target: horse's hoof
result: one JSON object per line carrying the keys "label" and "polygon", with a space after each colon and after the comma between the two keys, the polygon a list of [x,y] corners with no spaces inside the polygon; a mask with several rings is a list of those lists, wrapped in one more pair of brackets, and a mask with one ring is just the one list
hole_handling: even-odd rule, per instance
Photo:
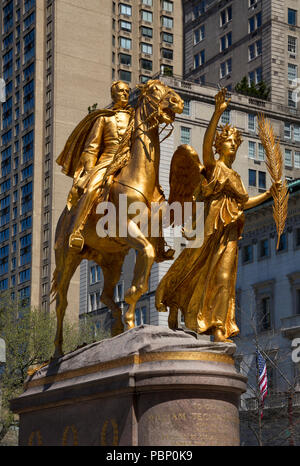
{"label": "horse's hoof", "polygon": [[50,362],[54,360],[56,360],[64,356],[64,354],[61,348],[56,348],[54,353],[50,360]]}
{"label": "horse's hoof", "polygon": [[135,327],[135,326],[134,322],[130,320],[131,321],[126,322],[125,328],[127,329],[125,330],[129,330]]}
{"label": "horse's hoof", "polygon": [[120,323],[116,324],[118,325],[113,325],[111,331],[111,335],[112,337],[115,336],[122,334],[124,331],[124,326],[122,322]]}
{"label": "horse's hoof", "polygon": [[157,305],[156,304],[157,311],[160,312],[167,312],[168,310],[166,306],[162,303],[161,303]]}

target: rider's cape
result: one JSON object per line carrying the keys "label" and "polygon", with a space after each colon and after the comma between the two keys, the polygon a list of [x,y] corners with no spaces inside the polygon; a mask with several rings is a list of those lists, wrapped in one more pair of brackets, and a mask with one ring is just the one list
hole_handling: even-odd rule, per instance
{"label": "rider's cape", "polygon": [[115,110],[106,109],[102,109],[93,111],[86,116],[75,128],[69,137],[62,152],[56,160],[57,163],[62,166],[62,171],[68,176],[73,177],[80,167],[81,163],[80,159],[84,148],[87,137],[97,119],[102,116],[112,116],[115,114]]}

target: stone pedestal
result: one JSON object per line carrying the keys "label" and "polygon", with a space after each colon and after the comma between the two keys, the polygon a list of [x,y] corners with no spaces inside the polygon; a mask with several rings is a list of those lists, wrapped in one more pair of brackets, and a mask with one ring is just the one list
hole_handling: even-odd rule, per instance
{"label": "stone pedestal", "polygon": [[27,381],[24,393],[18,398],[11,401],[12,410],[20,415],[20,445],[88,445],[152,446],[239,445],[239,415],[238,411],[239,397],[246,389],[245,378],[235,371],[233,356],[236,346],[231,343],[213,343],[192,333],[180,330],[174,331],[164,327],[146,325],[132,329],[119,336],[83,347],[42,368]]}

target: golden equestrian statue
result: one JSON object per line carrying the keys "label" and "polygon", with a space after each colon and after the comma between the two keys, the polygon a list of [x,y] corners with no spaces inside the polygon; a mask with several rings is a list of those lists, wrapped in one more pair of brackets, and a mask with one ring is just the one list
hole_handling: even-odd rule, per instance
{"label": "golden equestrian statue", "polygon": [[[203,144],[203,166],[200,162],[197,154],[193,148],[187,145],[179,146],[172,159],[170,175],[170,195],[169,202],[179,201],[181,202],[192,201],[194,193],[197,201],[204,202],[204,239],[201,247],[185,248],[170,268],[159,284],[156,293],[156,306],[159,311],[166,311],[169,306],[169,327],[175,329],[177,325],[179,308],[183,314],[186,327],[198,333],[212,334],[215,342],[232,341],[228,339],[240,332],[235,321],[235,293],[238,259],[238,241],[241,237],[244,224],[244,211],[260,204],[273,195],[275,203],[274,215],[279,236],[283,229],[287,211],[287,186],[281,182],[282,170],[282,158],[278,141],[275,141],[271,126],[261,116],[259,120],[260,136],[266,152],[266,161],[273,183],[271,189],[250,199],[239,175],[232,167],[236,157],[237,150],[242,141],[240,133],[236,128],[225,125],[219,133],[217,127],[222,113],[227,109],[230,99],[226,101],[226,89],[221,89],[215,97],[215,110],[205,134]],[[214,148],[219,157],[215,157]]]}
{"label": "golden equestrian statue", "polygon": [[[125,300],[129,305],[125,318],[126,329],[134,327],[136,301],[148,290],[148,280],[153,262],[173,258],[174,250],[164,251],[164,240],[162,236],[153,238],[144,234],[134,219],[136,214],[129,214],[122,218],[119,214],[119,203],[120,195],[126,195],[128,206],[137,202],[144,204],[146,214],[150,217],[152,202],[160,203],[165,200],[158,178],[160,157],[159,124],[169,125],[173,123],[176,113],[183,113],[183,102],[177,93],[158,80],[151,80],[139,86],[140,94],[134,112],[128,105],[129,90],[127,85],[119,82],[112,89],[112,97],[115,103],[112,109],[93,111],[81,121],[70,136],[58,161],[66,175],[73,177],[74,181],[66,206],[58,221],[55,237],[55,256],[56,266],[53,276],[51,293],[56,301],[57,324],[54,357],[62,356],[63,330],[63,321],[67,305],[67,294],[70,281],[77,267],[83,259],[93,260],[100,265],[104,276],[104,287],[100,300],[111,309],[113,318],[112,334],[117,335],[124,330],[121,310],[114,301],[114,289],[120,277],[123,262],[126,255],[131,248],[135,249],[137,254],[132,284],[125,294]],[[101,217],[97,212],[97,205],[106,201],[112,203],[116,208],[117,236],[100,237],[95,228]],[[120,226],[117,221],[121,218],[126,225],[127,235],[119,235]]]}

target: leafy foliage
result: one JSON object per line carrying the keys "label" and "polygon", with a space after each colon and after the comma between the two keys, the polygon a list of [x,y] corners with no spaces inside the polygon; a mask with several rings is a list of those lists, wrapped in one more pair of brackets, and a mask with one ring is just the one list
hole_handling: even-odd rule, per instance
{"label": "leafy foliage", "polygon": [[[54,342],[56,327],[56,317],[54,313],[44,312],[38,309],[30,307],[24,303],[11,300],[10,295],[5,293],[0,295],[0,338],[4,339],[6,347],[6,362],[0,373],[0,443],[11,427],[15,425],[15,418],[9,407],[9,400],[22,394],[24,382],[27,377],[28,370],[33,367],[49,361],[54,351]],[[96,329],[90,319],[86,319],[81,325],[75,325],[65,320],[64,327],[64,352],[70,352],[78,347],[108,337],[101,331]]]}
{"label": "leafy foliage", "polygon": [[245,75],[240,82],[236,84],[235,89],[238,93],[252,97],[264,100],[269,100],[270,90],[270,89],[266,84],[264,81],[260,81],[256,86],[252,81],[249,87],[248,81],[246,76]]}

